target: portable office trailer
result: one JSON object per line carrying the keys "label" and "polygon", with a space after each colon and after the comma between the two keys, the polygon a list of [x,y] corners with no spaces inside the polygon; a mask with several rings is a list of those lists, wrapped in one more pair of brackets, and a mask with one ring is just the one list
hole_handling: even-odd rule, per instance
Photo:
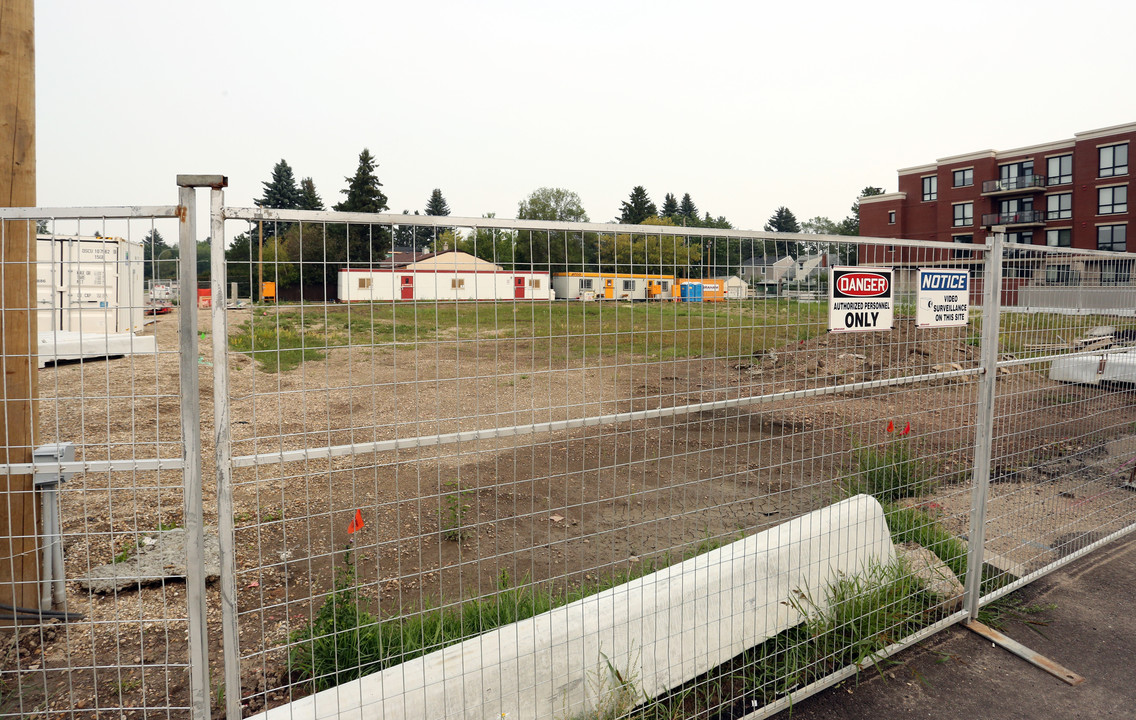
{"label": "portable office trailer", "polygon": [[466,253],[448,252],[397,268],[345,268],[340,270],[338,277],[338,297],[341,302],[361,302],[403,300],[547,300],[551,298],[550,276],[548,272],[508,271]]}
{"label": "portable office trailer", "polygon": [[558,273],[552,276],[553,287],[557,298],[576,300],[587,299],[606,300],[659,300],[676,298],[678,289],[673,275],[662,275],[615,273],[582,273]]}
{"label": "portable office trailer", "polygon": [[141,243],[115,238],[41,235],[37,237],[37,304],[39,332],[78,332],[86,334],[131,333],[142,329],[146,302],[143,280],[144,271],[143,248]]}

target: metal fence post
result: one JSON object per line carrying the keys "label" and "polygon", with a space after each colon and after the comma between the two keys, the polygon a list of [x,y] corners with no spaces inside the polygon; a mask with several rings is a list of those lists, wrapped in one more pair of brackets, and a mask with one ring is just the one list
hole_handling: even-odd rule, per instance
{"label": "metal fence post", "polygon": [[[227,311],[224,303],[215,301],[212,306],[215,448],[219,540],[220,550],[224,686],[227,717],[238,718],[242,715],[239,652],[239,638],[237,621],[233,511],[232,506],[231,428],[228,386],[227,341],[228,336]],[[222,188],[214,187],[211,193],[211,285],[213,298],[226,298],[227,283],[223,205],[224,195]]]}
{"label": "metal fence post", "polygon": [[976,618],[980,602],[984,559],[985,530],[992,450],[993,421],[994,417],[1000,319],[1004,226],[992,227],[991,242],[986,252],[984,269],[981,359],[982,374],[977,399],[977,409],[972,502],[970,518],[968,558],[965,588],[965,608],[971,620]]}
{"label": "metal fence post", "polygon": [[192,718],[209,718],[209,682],[205,592],[201,427],[201,415],[198,376],[196,216],[196,176],[178,175],[179,197],[180,296],[179,301],[179,364],[181,399],[181,425],[184,465],[183,475],[184,519],[186,532],[187,610],[190,677],[190,705]]}

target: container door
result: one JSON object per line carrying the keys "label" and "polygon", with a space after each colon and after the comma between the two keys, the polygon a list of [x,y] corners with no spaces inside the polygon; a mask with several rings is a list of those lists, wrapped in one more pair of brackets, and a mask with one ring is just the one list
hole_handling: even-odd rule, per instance
{"label": "container door", "polygon": [[514,299],[525,299],[525,277],[514,277]]}
{"label": "container door", "polygon": [[413,275],[409,276],[401,276],[401,299],[406,300],[410,300],[414,299]]}
{"label": "container door", "polygon": [[605,299],[612,299],[614,296],[614,280],[609,278],[610,279],[605,279],[604,295]]}

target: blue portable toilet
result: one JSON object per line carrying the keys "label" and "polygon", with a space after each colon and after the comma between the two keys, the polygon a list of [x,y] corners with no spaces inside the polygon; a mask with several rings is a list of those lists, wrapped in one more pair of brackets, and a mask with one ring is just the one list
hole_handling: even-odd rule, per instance
{"label": "blue portable toilet", "polygon": [[702,302],[703,298],[703,288],[701,282],[683,282],[680,286],[680,299],[684,302]]}

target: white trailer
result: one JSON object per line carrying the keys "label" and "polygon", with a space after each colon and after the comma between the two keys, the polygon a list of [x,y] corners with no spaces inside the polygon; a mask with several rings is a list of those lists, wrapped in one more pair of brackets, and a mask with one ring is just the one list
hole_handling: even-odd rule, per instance
{"label": "white trailer", "polygon": [[496,265],[462,252],[447,252],[398,268],[346,268],[339,270],[337,296],[341,302],[366,302],[400,300],[434,301],[521,300],[547,300],[552,298],[549,272],[507,271]]}
{"label": "white trailer", "polygon": [[37,237],[37,302],[39,331],[76,332],[91,334],[131,333],[142,329],[146,302],[143,283],[144,260],[142,244],[117,238],[42,235]]}
{"label": "white trailer", "polygon": [[152,336],[138,336],[133,333],[143,328],[146,299],[143,286],[144,260],[142,244],[117,238],[74,236],[37,236],[37,291],[38,363],[41,368],[49,362],[156,352],[156,339]]}

